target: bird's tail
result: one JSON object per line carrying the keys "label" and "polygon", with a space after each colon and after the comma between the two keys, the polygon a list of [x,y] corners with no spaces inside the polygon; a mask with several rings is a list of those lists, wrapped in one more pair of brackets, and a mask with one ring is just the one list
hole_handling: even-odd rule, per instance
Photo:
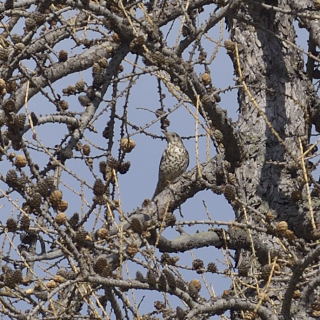
{"label": "bird's tail", "polygon": [[152,200],[161,192],[164,190],[165,186],[165,184],[164,184],[160,181],[158,181],[157,186],[153,195]]}

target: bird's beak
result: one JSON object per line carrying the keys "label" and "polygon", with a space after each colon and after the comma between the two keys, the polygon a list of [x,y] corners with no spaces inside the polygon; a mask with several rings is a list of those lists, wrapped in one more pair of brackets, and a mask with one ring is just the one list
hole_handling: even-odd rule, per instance
{"label": "bird's beak", "polygon": [[168,137],[167,134],[167,132],[163,130],[161,130],[166,137]]}

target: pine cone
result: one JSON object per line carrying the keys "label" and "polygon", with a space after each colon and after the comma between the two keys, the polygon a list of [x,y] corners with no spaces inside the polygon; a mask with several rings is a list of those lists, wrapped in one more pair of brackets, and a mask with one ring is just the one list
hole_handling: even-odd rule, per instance
{"label": "pine cone", "polygon": [[158,281],[158,286],[161,291],[167,291],[167,287],[168,285],[166,277],[162,272],[161,274]]}
{"label": "pine cone", "polygon": [[23,214],[20,220],[20,229],[23,230],[28,230],[30,226],[30,218],[27,216]]}
{"label": "pine cone", "polygon": [[79,214],[76,212],[75,212],[68,221],[68,222],[73,229],[76,229],[78,225],[80,218],[79,219]]}
{"label": "pine cone", "polygon": [[169,270],[165,269],[164,268],[163,273],[165,276],[167,280],[168,285],[171,290],[175,290],[176,288],[176,280],[174,276]]}
{"label": "pine cone", "polygon": [[28,202],[32,208],[39,208],[41,204],[42,198],[42,197],[39,193],[35,192],[36,193],[33,193],[29,201]]}
{"label": "pine cone", "polygon": [[[3,110],[8,114],[9,113],[14,112],[15,108],[15,101],[11,99],[7,99],[2,105]],[[4,60],[1,54],[1,49],[2,49],[4,48],[0,48],[0,59],[3,60]]]}
{"label": "pine cone", "polygon": [[53,206],[56,206],[61,202],[62,198],[62,192],[60,190],[56,190],[51,193],[49,198]]}
{"label": "pine cone", "polygon": [[42,13],[38,11],[34,11],[36,12],[31,13],[30,17],[34,19],[34,20],[37,24],[38,25],[42,25],[45,21],[46,17],[45,14]]}
{"label": "pine cone", "polygon": [[204,271],[204,264],[202,260],[200,259],[195,259],[192,264],[192,268],[198,272],[196,273],[203,273]]}
{"label": "pine cone", "polygon": [[26,119],[26,114],[22,113],[21,113],[17,115],[16,115],[14,119],[14,124],[17,128],[22,129],[24,127]]}
{"label": "pine cone", "polygon": [[4,281],[5,285],[11,288],[12,288],[16,287],[14,286],[22,282],[22,274],[21,270],[12,270],[8,268],[5,272],[4,275]]}
{"label": "pine cone", "polygon": [[[8,81],[6,84],[6,89],[8,93],[12,93],[16,90],[17,86],[15,81],[13,79],[12,81]],[[12,40],[12,35],[11,38]]]}
{"label": "pine cone", "polygon": [[15,219],[11,218],[9,218],[6,223],[6,226],[9,232],[15,232],[17,229],[17,221]]}
{"label": "pine cone", "polygon": [[81,80],[77,82],[75,86],[77,91],[82,92],[85,90],[85,81]]}
{"label": "pine cone", "polygon": [[101,274],[107,266],[108,264],[106,258],[104,258],[100,257],[96,262],[97,263],[95,263],[93,268],[96,273]]}
{"label": "pine cone", "polygon": [[261,270],[261,275],[263,279],[267,281],[269,278],[272,268],[272,266],[268,264],[267,264],[263,266]]}
{"label": "pine cone", "polygon": [[1,47],[0,48],[0,60],[7,61],[9,56],[9,50],[7,48]]}
{"label": "pine cone", "polygon": [[128,162],[124,162],[119,165],[118,170],[120,174],[123,174],[127,173],[131,165],[130,161],[126,161]]}
{"label": "pine cone", "polygon": [[99,164],[99,171],[103,174],[105,174],[107,165],[105,161],[101,161]]}
{"label": "pine cone", "polygon": [[76,231],[75,237],[76,241],[82,243],[80,242],[84,242],[85,241],[88,234],[87,230],[86,232],[85,229],[82,227],[81,226],[77,232]]}
{"label": "pine cone", "polygon": [[140,271],[136,271],[136,280],[137,280],[144,283],[146,280],[143,275]]}
{"label": "pine cone", "polygon": [[59,225],[64,225],[67,220],[67,217],[65,213],[63,212],[59,212],[55,218],[55,222]]}
{"label": "pine cone", "polygon": [[118,160],[111,156],[109,156],[107,160],[107,162],[108,166],[112,169],[116,169],[117,171],[117,169],[119,165],[119,164]]}
{"label": "pine cone", "polygon": [[100,179],[96,179],[96,180],[93,187],[93,191],[94,195],[99,196],[99,195],[103,195],[105,191],[105,186],[102,180]]}
{"label": "pine cone", "polygon": [[11,36],[10,36],[13,43],[14,44],[20,43],[22,41],[22,37],[20,35],[16,34],[11,34]]}
{"label": "pine cone", "polygon": [[43,196],[48,196],[49,192],[48,184],[46,180],[42,179],[38,181],[37,188],[36,187],[37,192]]}
{"label": "pine cone", "polygon": [[216,264],[212,262],[210,262],[209,264],[208,262],[207,271],[213,273],[217,273],[218,270]]}
{"label": "pine cone", "polygon": [[225,189],[224,193],[227,200],[230,201],[234,200],[236,195],[236,190],[234,186],[230,184],[227,184],[225,188]]}
{"label": "pine cone", "polygon": [[13,9],[14,5],[14,0],[6,0],[4,6],[6,11],[7,10]]}
{"label": "pine cone", "polygon": [[89,145],[87,144],[85,144],[84,146],[83,144],[82,151],[85,156],[89,156],[91,151],[91,149]]}
{"label": "pine cone", "polygon": [[143,227],[139,219],[135,218],[134,217],[131,221],[130,226],[133,231],[134,232],[139,234],[140,235],[142,234],[143,228]]}
{"label": "pine cone", "polygon": [[198,295],[198,291],[194,285],[190,282],[188,286],[188,292],[191,297],[195,299],[198,298],[199,294]]}
{"label": "pine cone", "polygon": [[49,189],[53,187],[54,185],[54,178],[50,176],[45,179],[45,180],[47,184]]}
{"label": "pine cone", "polygon": [[59,53],[59,58],[58,56],[59,62],[63,62],[67,61],[68,57],[68,52],[65,50],[61,50]]}
{"label": "pine cone", "polygon": [[81,106],[85,107],[89,105],[91,101],[89,97],[86,95],[82,95],[78,96],[78,101],[79,101]]}
{"label": "pine cone", "polygon": [[14,187],[17,186],[18,178],[16,171],[12,169],[11,169],[7,172],[6,177],[6,182],[10,187]]}
{"label": "pine cone", "polygon": [[29,31],[33,30],[36,26],[36,21],[31,17],[27,17],[29,18],[26,18],[25,22],[25,26],[27,30],[28,31]]}
{"label": "pine cone", "polygon": [[107,229],[103,227],[98,230],[97,231],[97,237],[101,239],[107,239],[109,235],[109,233]]}
{"label": "pine cone", "polygon": [[77,276],[77,274],[73,271],[66,270],[60,269],[59,271],[58,269],[57,275],[59,275],[68,280],[74,280]]}

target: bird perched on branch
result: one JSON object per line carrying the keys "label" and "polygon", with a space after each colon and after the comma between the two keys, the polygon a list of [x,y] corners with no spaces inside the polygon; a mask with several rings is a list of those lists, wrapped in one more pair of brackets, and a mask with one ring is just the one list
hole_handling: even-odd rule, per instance
{"label": "bird perched on branch", "polygon": [[165,132],[163,131],[166,136],[167,142],[167,146],[162,155],[159,167],[159,173],[157,186],[154,194],[152,199],[165,189],[166,186],[170,183],[174,183],[176,179],[180,177],[186,170],[189,164],[189,156],[188,152],[183,143],[179,135],[173,132]]}

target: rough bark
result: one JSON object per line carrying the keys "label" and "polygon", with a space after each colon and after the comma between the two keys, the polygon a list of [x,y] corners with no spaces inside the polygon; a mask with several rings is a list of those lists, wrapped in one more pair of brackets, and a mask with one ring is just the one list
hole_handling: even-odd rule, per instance
{"label": "rough bark", "polygon": [[[231,319],[319,319],[319,232],[320,186],[314,174],[318,166],[311,156],[317,151],[310,145],[312,133],[320,133],[320,106],[316,81],[319,77],[318,63],[320,6],[318,1],[212,1],[208,0],[136,1],[15,1],[7,0],[0,8],[4,31],[0,35],[0,105],[2,179],[1,201],[13,208],[11,216],[5,216],[1,230],[6,254],[1,255],[2,271],[0,278],[0,312],[12,319],[106,319],[110,310],[116,319],[203,319],[229,312]],[[197,114],[216,152],[215,156],[191,169],[151,200],[146,199],[139,208],[124,213],[118,195],[118,177],[131,169],[126,157],[135,147],[132,140],[137,133],[155,137],[148,129],[154,125],[174,131],[169,122],[171,110],[165,107],[165,89],[177,99],[177,107],[184,104],[193,108],[190,113]],[[224,18],[230,36],[223,45],[233,65],[238,96],[239,117],[235,123],[220,105],[221,95],[227,88],[218,91],[219,83],[212,83],[209,73],[215,70],[203,47],[208,34]],[[234,221],[188,221],[177,213],[180,206],[205,189],[226,197],[234,212]],[[159,108],[152,109],[158,119],[142,127],[132,122],[128,114],[132,97],[131,90],[144,74],[158,79]],[[179,265],[178,258],[183,253],[207,247],[209,259],[213,247],[225,251],[227,270],[218,270],[216,265],[196,259],[188,266]],[[206,276],[213,273],[223,274],[233,281],[220,296],[200,290],[199,274]],[[52,124],[66,127],[65,136],[56,138],[53,145],[43,145],[37,129]],[[163,294],[163,301],[157,301],[147,310],[141,310],[134,294],[143,291]],[[297,46],[295,21],[309,32],[309,53]],[[176,34],[176,45],[172,45],[163,33],[173,23],[180,23],[181,36]],[[83,214],[70,213],[68,200],[61,191],[77,194],[76,205]],[[93,77],[75,83],[72,76],[90,69]],[[78,181],[80,192],[64,182],[64,173]],[[39,111],[34,100],[42,95],[48,103]],[[67,40],[71,42],[70,52],[55,49]],[[93,126],[106,113],[108,118],[104,128]],[[164,233],[173,226],[180,234],[172,239]],[[89,133],[98,131],[105,141],[92,141]],[[194,272],[192,282],[181,274],[186,270]],[[62,89],[55,85],[65,77],[69,84]],[[206,226],[199,232],[188,232],[190,226]],[[131,264],[139,271],[133,277],[128,270]],[[38,274],[38,266],[47,271],[43,277]],[[307,66],[303,61],[303,53],[308,56]],[[55,111],[48,114],[46,109],[53,106]],[[171,305],[171,296],[180,302]],[[86,173],[95,181],[89,184]],[[131,301],[127,294],[129,288],[133,296]],[[198,67],[205,71],[199,76]]]}

